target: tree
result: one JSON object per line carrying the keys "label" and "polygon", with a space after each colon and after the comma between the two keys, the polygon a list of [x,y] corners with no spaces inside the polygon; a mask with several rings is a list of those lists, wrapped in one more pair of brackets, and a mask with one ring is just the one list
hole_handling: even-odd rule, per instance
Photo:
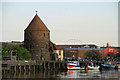
{"label": "tree", "polygon": [[16,45],[16,50],[17,56],[19,60],[29,60],[31,58],[31,54],[28,50],[23,47],[21,47],[18,45]]}
{"label": "tree", "polygon": [[118,53],[114,55],[114,59],[116,57],[120,57],[120,52],[118,52]]}
{"label": "tree", "polygon": [[10,57],[10,53],[11,49],[12,49],[17,45],[13,44],[10,43],[6,45],[2,45],[1,48],[2,53],[2,57]]}
{"label": "tree", "polygon": [[19,60],[27,60],[31,58],[31,53],[26,49],[25,48],[15,44],[10,44],[12,43],[5,45],[2,46],[2,56],[5,57],[11,57],[11,54],[10,54],[12,50],[12,53],[15,53],[13,54],[17,56]]}
{"label": "tree", "polygon": [[89,51],[85,53],[86,57],[90,57],[89,58],[97,60],[101,58],[101,55],[99,51],[91,50],[93,51]]}
{"label": "tree", "polygon": [[10,56],[9,53],[9,48],[7,47],[2,46],[2,55],[3,57],[7,57]]}

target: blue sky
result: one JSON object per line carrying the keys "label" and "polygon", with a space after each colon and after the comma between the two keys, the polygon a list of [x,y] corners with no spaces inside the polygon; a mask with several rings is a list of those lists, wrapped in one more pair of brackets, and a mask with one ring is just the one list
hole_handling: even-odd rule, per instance
{"label": "blue sky", "polygon": [[111,45],[115,46],[118,45],[118,7],[117,2],[71,2],[73,3],[67,2],[31,2],[33,3],[27,2],[6,2],[2,4],[2,26],[3,24],[2,31],[2,41],[14,41],[12,40],[23,41],[24,39],[24,30],[28,25],[32,19],[35,15],[35,12],[37,9],[38,13],[38,14],[43,21],[51,32],[51,41],[55,42],[57,44],[65,44],[66,41],[72,39],[77,39],[81,41],[83,43],[94,43],[98,45],[105,45],[108,41]]}

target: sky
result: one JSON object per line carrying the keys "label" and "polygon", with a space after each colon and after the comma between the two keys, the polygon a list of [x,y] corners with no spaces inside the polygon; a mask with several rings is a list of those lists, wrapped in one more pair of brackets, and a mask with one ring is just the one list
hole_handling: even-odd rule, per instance
{"label": "sky", "polygon": [[74,43],[73,39],[77,45],[77,43],[83,44],[86,43],[86,44],[90,43],[92,44],[96,44],[101,46],[106,45],[107,42],[111,44],[109,45],[116,46],[118,45],[118,3],[116,2],[3,2],[2,5],[2,41],[6,42],[15,41],[23,41],[24,39],[24,31],[35,15],[36,14],[35,11],[37,10],[39,16],[51,32],[51,41],[52,41],[57,44]]}

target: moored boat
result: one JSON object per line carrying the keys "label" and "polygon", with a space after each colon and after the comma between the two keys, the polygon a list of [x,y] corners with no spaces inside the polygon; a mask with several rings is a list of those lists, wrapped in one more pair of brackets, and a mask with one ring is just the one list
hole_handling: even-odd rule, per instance
{"label": "moored boat", "polygon": [[63,67],[66,69],[71,70],[75,70],[86,69],[82,66],[80,66],[79,61],[68,61],[66,65]]}
{"label": "moored boat", "polygon": [[117,62],[115,68],[116,69],[120,69],[120,62]]}
{"label": "moored boat", "polygon": [[101,65],[101,69],[114,69],[116,67],[114,65],[106,63],[102,64]]}
{"label": "moored boat", "polygon": [[87,65],[88,69],[93,70],[97,70],[101,67],[99,65],[95,65],[92,63],[88,63]]}

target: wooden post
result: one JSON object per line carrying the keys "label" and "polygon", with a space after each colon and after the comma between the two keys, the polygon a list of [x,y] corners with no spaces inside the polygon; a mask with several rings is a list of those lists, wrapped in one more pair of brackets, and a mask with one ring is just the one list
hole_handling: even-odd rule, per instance
{"label": "wooden post", "polygon": [[20,66],[20,71],[22,71],[22,66]]}
{"label": "wooden post", "polygon": [[24,64],[22,67],[22,71],[24,71]]}
{"label": "wooden post", "polygon": [[33,71],[34,70],[33,65],[32,63],[31,67],[31,71]]}
{"label": "wooden post", "polygon": [[61,68],[60,63],[61,65],[61,62],[57,63],[59,64],[59,70]]}
{"label": "wooden post", "polygon": [[65,63],[65,62],[63,62],[62,65],[63,68]]}
{"label": "wooden post", "polygon": [[43,64],[43,68],[45,71],[45,66],[46,66],[44,61]]}
{"label": "wooden post", "polygon": [[35,65],[33,65],[34,71],[35,73]]}
{"label": "wooden post", "polygon": [[38,63],[38,71],[40,71],[40,67],[39,69],[40,65]]}
{"label": "wooden post", "polygon": [[24,69],[26,73],[26,65],[24,65]]}
{"label": "wooden post", "polygon": [[30,64],[29,66],[29,72],[30,70]]}
{"label": "wooden post", "polygon": [[55,62],[54,60],[53,65],[54,71],[55,69],[55,65],[56,67]]}
{"label": "wooden post", "polygon": [[50,70],[50,63],[48,61],[48,70]]}
{"label": "wooden post", "polygon": [[25,71],[25,65],[23,65],[23,71]]}
{"label": "wooden post", "polygon": [[14,66],[14,70],[16,73],[16,66]]}

